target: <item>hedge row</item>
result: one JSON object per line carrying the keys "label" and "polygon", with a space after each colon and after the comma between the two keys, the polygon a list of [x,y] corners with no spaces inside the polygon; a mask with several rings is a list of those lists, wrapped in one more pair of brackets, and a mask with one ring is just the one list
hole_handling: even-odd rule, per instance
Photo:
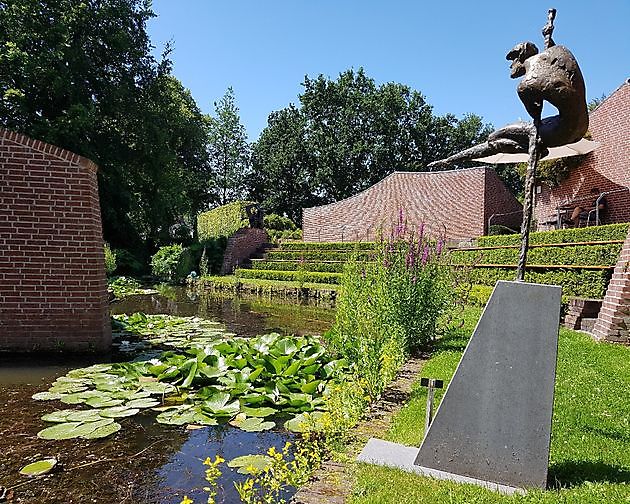
{"label": "hedge row", "polygon": [[313,251],[328,250],[374,250],[379,244],[375,242],[301,242],[297,241],[295,242],[287,242],[282,244],[282,249],[285,250],[296,250],[294,249]]}
{"label": "hedge row", "polygon": [[[563,289],[563,295],[599,299],[604,297],[606,288],[611,272],[607,270],[569,270],[565,269],[549,270],[530,270],[526,271],[526,281],[534,283],[561,285]],[[472,283],[492,286],[499,280],[514,280],[516,270],[512,268],[473,268],[470,274]]]}
{"label": "hedge row", "polygon": [[271,280],[278,280],[304,282],[323,283],[328,283],[337,284],[341,275],[337,273],[311,272],[295,271],[280,271],[266,270],[244,269],[237,269],[234,274],[241,278],[251,278]]}
{"label": "hedge row", "polygon": [[[619,240],[625,240],[630,224],[630,223],[623,223],[600,226],[594,226],[582,228],[576,228],[537,232],[530,233],[530,244],[568,243]],[[479,237],[477,240],[478,246],[483,247],[514,245],[520,245],[520,235],[514,234],[512,235],[488,236]]]}
{"label": "hedge row", "polygon": [[343,271],[344,263],[342,262],[331,263],[313,262],[287,261],[278,261],[252,260],[252,268],[260,270],[291,271],[297,271],[301,269],[304,271],[317,272],[340,273]]}
{"label": "hedge row", "polygon": [[[302,260],[315,261],[323,261],[327,260],[346,261],[352,257],[352,251],[324,250],[317,250],[313,251],[309,250],[292,250],[294,251],[284,250],[284,244],[281,250],[273,250],[266,253],[266,258],[276,260],[285,260],[298,261]],[[358,256],[360,260],[369,260],[372,255],[368,252],[361,252]]]}
{"label": "hedge row", "polygon": [[249,222],[246,212],[246,207],[255,203],[248,201],[236,201],[203,213],[199,214],[197,218],[197,227],[199,239],[202,242],[210,239],[230,236],[240,229],[249,226]]}
{"label": "hedge row", "polygon": [[[527,260],[528,264],[545,265],[570,265],[593,266],[614,266],[620,253],[622,244],[617,244],[556,247],[533,248],[528,251]],[[449,257],[451,262],[455,264],[473,264],[477,263],[496,264],[514,264],[518,263],[519,249],[508,249],[470,250],[452,250]]]}

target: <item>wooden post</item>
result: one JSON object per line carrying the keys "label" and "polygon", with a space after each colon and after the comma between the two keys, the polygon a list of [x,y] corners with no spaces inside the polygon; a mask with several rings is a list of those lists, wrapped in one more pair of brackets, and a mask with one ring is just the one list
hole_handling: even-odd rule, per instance
{"label": "wooden post", "polygon": [[443,388],[443,380],[425,378],[421,378],[420,384],[423,386],[428,387],[427,395],[427,399],[425,421],[425,433],[426,433],[432,421],[433,410],[434,394],[436,388]]}

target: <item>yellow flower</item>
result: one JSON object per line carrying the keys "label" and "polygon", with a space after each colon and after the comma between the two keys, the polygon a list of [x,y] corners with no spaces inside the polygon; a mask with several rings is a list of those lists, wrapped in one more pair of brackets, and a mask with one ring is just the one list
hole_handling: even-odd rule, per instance
{"label": "yellow flower", "polygon": [[184,496],[184,497],[180,504],[192,504],[195,502],[186,496]]}

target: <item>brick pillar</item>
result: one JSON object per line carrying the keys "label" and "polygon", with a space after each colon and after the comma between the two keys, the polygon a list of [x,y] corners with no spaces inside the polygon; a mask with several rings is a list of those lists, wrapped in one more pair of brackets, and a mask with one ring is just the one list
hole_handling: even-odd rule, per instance
{"label": "brick pillar", "polygon": [[235,268],[247,261],[255,252],[268,242],[269,238],[267,233],[264,229],[254,228],[242,228],[232,235],[228,240],[220,273],[222,275],[231,275]]}
{"label": "brick pillar", "polygon": [[630,230],[629,230],[604,299],[597,321],[593,330],[593,334],[596,339],[617,342],[630,343],[629,331],[630,327]]}

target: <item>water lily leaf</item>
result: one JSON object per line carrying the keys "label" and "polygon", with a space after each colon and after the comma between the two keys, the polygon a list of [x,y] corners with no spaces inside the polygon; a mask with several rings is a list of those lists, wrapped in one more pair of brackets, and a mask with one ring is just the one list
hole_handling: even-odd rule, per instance
{"label": "water lily leaf", "polygon": [[96,397],[101,397],[103,393],[96,391],[89,390],[87,391],[66,395],[61,398],[61,400],[63,403],[72,405],[86,403],[90,399]]}
{"label": "water lily leaf", "polygon": [[198,365],[196,360],[194,360],[190,366],[190,369],[188,370],[188,374],[181,386],[182,388],[186,388],[190,387],[197,372],[197,369]]}
{"label": "water lily leaf", "polygon": [[64,395],[64,394],[57,392],[52,392],[47,391],[43,392],[40,392],[33,395],[32,394],[32,399],[40,401],[57,400],[61,399]]}
{"label": "water lily leaf", "polygon": [[114,433],[119,431],[121,429],[121,425],[116,422],[113,422],[100,426],[93,430],[89,433],[81,436],[82,438],[87,439],[96,439],[106,437]]}
{"label": "water lily leaf", "polygon": [[130,408],[150,408],[158,406],[160,403],[160,401],[150,398],[139,398],[141,399],[136,399],[129,401],[125,404],[125,407]]}
{"label": "water lily leaf", "polygon": [[116,406],[114,407],[106,408],[99,411],[100,416],[106,418],[117,418],[133,416],[139,413],[140,410],[137,408],[130,408],[126,406]]}
{"label": "water lily leaf", "polygon": [[247,415],[247,416],[252,417],[265,417],[274,415],[277,411],[276,409],[269,407],[252,408],[252,407],[243,406],[241,411]]}
{"label": "water lily leaf", "polygon": [[218,425],[218,422],[214,419],[205,414],[199,409],[195,407],[195,413],[193,419],[194,423],[206,426],[211,426]]}
{"label": "water lily leaf", "polygon": [[255,370],[250,373],[249,377],[249,381],[253,383],[259,376],[262,372],[264,369],[264,367],[260,366],[262,367],[257,367]]}
{"label": "water lily leaf", "polygon": [[101,415],[99,410],[93,410],[81,410],[75,411],[71,413],[67,416],[67,421],[72,422],[94,422],[102,419]]}
{"label": "water lily leaf", "polygon": [[218,392],[202,403],[202,408],[207,411],[211,412],[215,416],[232,416],[239,412],[240,408],[240,404],[238,400],[233,401],[232,403],[228,403],[231,394],[224,392]]}
{"label": "water lily leaf", "polygon": [[64,423],[68,421],[68,416],[71,414],[76,412],[76,410],[68,409],[63,410],[54,411],[43,416],[42,415],[42,420],[53,423]]}
{"label": "water lily leaf", "polygon": [[312,394],[316,391],[318,386],[321,382],[321,380],[314,380],[314,381],[307,383],[301,385],[300,388],[301,391],[306,394]]}
{"label": "water lily leaf", "polygon": [[323,412],[314,412],[312,413],[302,413],[285,422],[284,427],[290,431],[299,433],[317,431],[322,429],[321,419],[324,414]]}
{"label": "water lily leaf", "polygon": [[298,407],[307,404],[309,404],[312,398],[310,395],[301,393],[290,393],[287,395],[290,406]]}
{"label": "water lily leaf", "polygon": [[195,417],[196,411],[192,409],[192,405],[184,405],[182,406],[172,408],[157,415],[156,419],[159,423],[171,425],[183,425],[189,423],[193,423]]}
{"label": "water lily leaf", "polygon": [[177,389],[174,386],[168,383],[160,382],[146,382],[141,384],[142,390],[148,392],[152,395],[163,395],[171,393]]}
{"label": "water lily leaf", "polygon": [[269,456],[256,454],[258,455],[246,455],[235,458],[229,461],[227,465],[232,468],[238,468],[238,473],[243,474],[249,474],[253,475],[263,471],[272,464],[272,460]]}
{"label": "water lily leaf", "polygon": [[62,383],[51,386],[48,391],[53,393],[72,394],[80,392],[87,390],[87,386],[68,383]]}
{"label": "water lily leaf", "polygon": [[239,428],[244,431],[249,432],[258,432],[272,429],[275,425],[275,423],[270,421],[265,422],[260,418],[238,418],[238,415],[237,418],[229,422],[232,425]]}
{"label": "water lily leaf", "polygon": [[58,462],[56,458],[48,458],[50,459],[45,459],[34,462],[25,466],[20,470],[20,474],[31,477],[39,476],[45,474],[49,472],[55,467]]}
{"label": "water lily leaf", "polygon": [[275,344],[273,348],[279,352],[284,355],[291,355],[297,351],[298,349],[295,343],[292,339],[286,338],[279,341]]}
{"label": "water lily leaf", "polygon": [[296,360],[285,369],[282,374],[285,376],[294,376],[297,372],[301,364],[300,360]]}
{"label": "water lily leaf", "polygon": [[86,423],[76,422],[59,423],[38,432],[37,436],[42,439],[51,440],[62,440],[85,436],[89,434],[96,429],[113,422],[111,419],[103,419],[99,421]]}
{"label": "water lily leaf", "polygon": [[117,406],[122,404],[124,401],[120,399],[114,399],[107,395],[107,396],[96,397],[92,397],[86,400],[84,403],[94,408],[104,408]]}

